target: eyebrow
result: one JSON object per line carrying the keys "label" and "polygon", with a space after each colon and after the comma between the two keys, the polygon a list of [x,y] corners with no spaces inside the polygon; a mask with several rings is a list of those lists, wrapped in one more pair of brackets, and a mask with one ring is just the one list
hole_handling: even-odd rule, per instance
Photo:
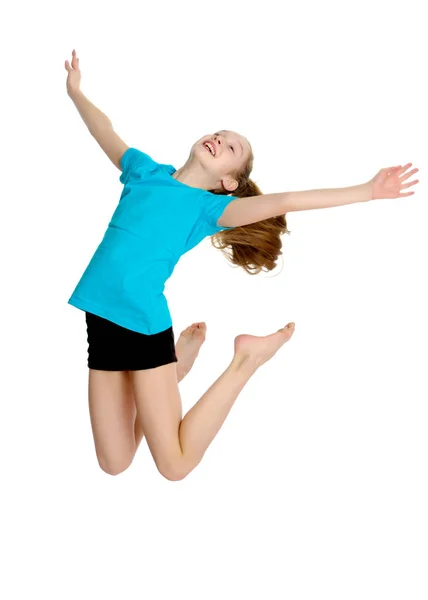
{"label": "eyebrow", "polygon": [[[241,142],[238,139],[238,142],[241,147],[242,155],[244,154],[244,150]],[[226,130],[222,130],[226,132],[226,133],[230,133],[230,131]]]}

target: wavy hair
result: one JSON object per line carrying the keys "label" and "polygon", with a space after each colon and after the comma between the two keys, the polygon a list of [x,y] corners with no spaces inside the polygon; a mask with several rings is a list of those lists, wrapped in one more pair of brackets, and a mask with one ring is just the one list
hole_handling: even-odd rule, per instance
{"label": "wavy hair", "polygon": [[[288,229],[285,215],[280,215],[257,222],[227,230],[223,230],[212,235],[211,240],[213,247],[222,250],[229,261],[236,266],[241,267],[251,275],[256,275],[263,270],[267,272],[273,270],[277,265],[278,258],[282,253],[282,244],[281,235],[291,233]],[[241,198],[262,195],[262,192],[258,186],[250,177],[253,168],[254,156],[252,151],[247,162],[241,170],[232,172],[232,176],[238,181],[238,187],[232,193],[215,190],[208,190],[215,194],[236,196]]]}

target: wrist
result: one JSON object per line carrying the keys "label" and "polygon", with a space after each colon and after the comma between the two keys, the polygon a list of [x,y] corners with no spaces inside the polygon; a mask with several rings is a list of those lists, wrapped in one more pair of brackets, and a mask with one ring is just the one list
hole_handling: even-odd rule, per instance
{"label": "wrist", "polygon": [[365,197],[365,201],[367,201],[374,200],[373,193],[373,187],[371,181],[367,182],[368,183],[363,184],[364,194],[366,198]]}
{"label": "wrist", "polygon": [[369,181],[366,183],[367,191],[367,198],[366,202],[370,200],[374,200],[373,193],[373,186],[371,181]]}
{"label": "wrist", "polygon": [[71,99],[72,99],[82,93],[80,89],[80,88],[76,89],[67,89],[67,93]]}

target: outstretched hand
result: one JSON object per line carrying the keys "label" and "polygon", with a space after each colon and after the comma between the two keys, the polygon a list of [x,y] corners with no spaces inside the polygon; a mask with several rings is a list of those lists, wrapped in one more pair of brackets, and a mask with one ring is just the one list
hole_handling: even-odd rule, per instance
{"label": "outstretched hand", "polygon": [[406,174],[407,169],[411,167],[413,163],[409,163],[404,166],[398,166],[381,169],[374,178],[370,181],[372,193],[372,199],[397,198],[413,195],[414,191],[406,193],[400,193],[402,189],[407,188],[418,183],[419,179],[408,183],[402,183],[405,181],[415,173],[419,170],[418,169],[414,169]]}
{"label": "outstretched hand", "polygon": [[69,60],[65,61],[65,67],[68,72],[67,83],[66,81],[67,89],[67,93],[69,94],[72,92],[78,91],[80,87],[81,73],[79,67],[79,59],[77,58],[75,50],[73,49],[72,53],[72,57],[71,68],[69,62]]}

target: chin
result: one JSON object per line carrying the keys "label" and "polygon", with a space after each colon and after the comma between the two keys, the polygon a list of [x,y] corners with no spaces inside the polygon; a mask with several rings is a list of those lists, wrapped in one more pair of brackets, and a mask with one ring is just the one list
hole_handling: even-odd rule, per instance
{"label": "chin", "polygon": [[211,164],[211,161],[215,158],[203,147],[202,143],[197,143],[192,149],[191,156],[193,155],[194,158],[197,158],[198,161],[203,163],[205,167],[206,166]]}

